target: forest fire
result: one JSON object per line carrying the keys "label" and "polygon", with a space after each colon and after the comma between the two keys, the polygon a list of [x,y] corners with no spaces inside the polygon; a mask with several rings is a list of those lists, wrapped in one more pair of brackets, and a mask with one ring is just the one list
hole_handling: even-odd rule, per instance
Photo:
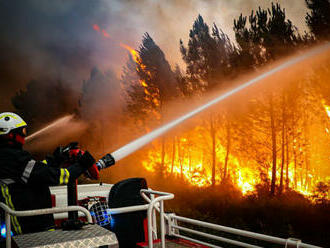
{"label": "forest fire", "polygon": [[[235,140],[240,138],[231,137],[230,132],[234,133],[238,131],[226,126],[226,123],[235,123],[229,116],[217,112],[207,121],[200,119],[203,124],[199,125],[192,131],[185,133],[180,137],[173,138],[172,145],[163,141],[153,143],[154,149],[147,151],[147,158],[141,161],[146,170],[155,173],[160,172],[164,175],[173,177],[197,187],[205,187],[219,185],[223,183],[229,183],[235,186],[245,195],[256,191],[259,186],[270,188],[274,187],[280,193],[287,190],[292,189],[306,196],[311,196],[316,185],[320,181],[328,180],[326,176],[315,175],[315,170],[311,164],[309,157],[311,146],[305,138],[300,137],[303,127],[294,127],[294,131],[288,132],[290,118],[296,118],[294,112],[290,112],[283,108],[282,102],[276,112],[283,113],[277,116],[278,120],[273,125],[275,139],[278,139],[277,148],[272,150],[278,150],[276,157],[270,160],[269,153],[261,149],[267,149],[276,143],[267,144],[270,140],[266,135],[264,140],[253,138],[249,141],[255,150],[249,152],[256,153],[254,158],[247,158],[245,153],[249,154],[248,150],[237,151],[232,147]],[[162,104],[159,100],[159,91],[152,92],[152,88],[147,84],[147,80],[151,80],[152,76],[136,51],[128,46],[123,46],[130,52],[135,63],[137,73],[141,72],[147,77],[138,79],[144,93],[144,100],[153,106],[151,113],[157,116],[156,120],[161,120],[163,113],[156,108]],[[258,124],[259,113],[253,120],[247,120],[253,126]],[[268,132],[269,125],[260,127],[256,126],[257,130],[265,129],[264,133]],[[234,124],[243,130],[247,128],[241,123]],[[269,112],[269,120],[275,118],[273,113]],[[220,137],[228,137],[217,140],[216,135]],[[268,77],[269,72],[262,76]],[[214,149],[209,150],[213,143]],[[263,142],[265,147],[259,147]],[[327,113],[329,113],[327,106],[325,105]]]}
{"label": "forest fire", "polygon": [[[168,176],[172,176],[193,186],[200,187],[208,187],[212,185],[212,170],[208,158],[201,156],[202,152],[193,152],[193,149],[185,147],[184,140],[186,139],[181,139],[181,143],[177,144],[174,152],[175,156],[173,158],[173,148],[166,150],[169,154],[165,156],[164,164],[167,177]],[[262,173],[253,166],[250,167],[246,164],[252,164],[251,161],[246,163],[240,163],[236,157],[230,155],[228,172],[226,180],[236,186],[242,193],[243,196],[256,190],[256,186],[263,183],[260,175],[268,175],[263,180],[269,181],[271,177],[271,171],[270,167],[266,172],[268,173]],[[306,187],[303,171],[301,170],[295,172],[293,163],[290,163],[288,173],[288,179],[284,179],[290,185],[286,186],[308,197],[312,195],[312,190],[318,182],[312,179],[314,177],[311,173],[307,174],[310,181],[309,187]],[[147,158],[142,161],[142,164],[146,170],[153,173],[157,173],[161,168],[161,159],[160,144],[154,141],[153,145],[156,149],[150,149],[146,155]],[[215,179],[216,185],[224,181],[223,174],[223,168],[220,168],[223,163],[219,162],[216,171]],[[225,161],[224,147],[220,146],[221,148],[217,153],[217,161]],[[277,178],[280,178],[280,169],[277,172]],[[286,170],[284,170],[284,174],[286,174]]]}
{"label": "forest fire", "polygon": [[[170,158],[166,155],[164,165],[167,174],[178,178],[194,186],[201,187],[207,187],[212,185],[212,171],[209,167],[207,158],[200,155],[201,153],[197,152],[193,153],[192,149],[184,148],[186,145],[187,139],[181,138],[177,145],[174,157]],[[247,192],[255,190],[255,185],[258,183],[257,178],[257,173],[251,168],[241,167],[238,161],[235,157],[231,156],[230,161],[231,159],[230,165],[232,169],[227,178],[233,182],[241,191],[244,196]],[[142,163],[145,169],[151,172],[156,172],[159,170],[161,161],[161,153],[154,150],[149,150],[147,154],[148,158],[142,161]],[[219,161],[225,159],[224,154],[224,149],[221,145],[221,149],[217,153],[217,158]],[[216,170],[217,175],[215,175],[216,184],[221,183],[221,167]],[[155,142],[153,146],[158,146]],[[171,156],[173,156],[173,150],[172,152]]]}

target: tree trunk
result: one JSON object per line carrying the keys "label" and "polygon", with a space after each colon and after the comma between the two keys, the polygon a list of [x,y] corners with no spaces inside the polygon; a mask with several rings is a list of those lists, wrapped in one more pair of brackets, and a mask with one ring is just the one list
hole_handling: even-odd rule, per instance
{"label": "tree trunk", "polygon": [[173,174],[175,159],[175,155],[176,151],[175,146],[176,148],[175,137],[174,135],[172,142],[172,159],[171,170],[171,174]]}
{"label": "tree trunk", "polygon": [[277,156],[277,152],[276,147],[277,149],[276,142],[276,138],[275,121],[273,101],[271,95],[270,106],[271,131],[272,141],[272,172],[271,185],[271,189],[270,193],[272,197],[273,196],[275,195],[276,177],[276,170]]}
{"label": "tree trunk", "polygon": [[294,188],[297,189],[297,158],[296,151],[295,148],[293,153],[294,157]]}
{"label": "tree trunk", "polygon": [[179,137],[177,142],[178,144],[178,153],[180,168],[180,176],[182,179],[183,175],[183,168],[182,161],[183,163],[182,159],[182,155],[181,146],[180,138]]}
{"label": "tree trunk", "polygon": [[[292,138],[293,150],[294,167],[294,189],[297,189],[297,151],[297,143],[296,134],[296,130],[294,125],[292,125]],[[293,122],[295,122],[295,114],[293,111],[292,118]]]}
{"label": "tree trunk", "polygon": [[281,168],[280,181],[279,194],[282,194],[283,188],[283,182],[284,168],[285,152],[285,143],[284,145],[285,140],[283,139],[285,139],[284,130],[284,123],[282,123],[282,138],[281,155],[282,157],[281,158],[282,162],[281,160]]}
{"label": "tree trunk", "polygon": [[304,134],[305,149],[304,153],[305,157],[305,164],[306,168],[305,173],[305,189],[308,190],[310,186],[311,181],[309,177],[310,163],[310,152],[309,135],[309,130],[307,122],[307,120],[305,120],[304,124],[304,128],[305,136]]}
{"label": "tree trunk", "polygon": [[226,127],[227,134],[227,138],[226,142],[227,140],[226,149],[226,154],[225,158],[224,167],[223,180],[226,180],[227,177],[228,163],[230,153],[231,143],[231,136],[230,123],[227,123],[227,129]]}
{"label": "tree trunk", "polygon": [[280,181],[279,194],[282,194],[283,188],[283,179],[284,173],[285,155],[285,100],[284,93],[282,93],[282,133],[281,131],[282,135],[281,154],[281,166]]}
{"label": "tree trunk", "polygon": [[215,134],[215,130],[213,121],[213,117],[211,113],[210,118],[210,133],[212,141],[212,179],[211,177],[212,186],[215,186],[215,177],[216,159],[216,145]]}
{"label": "tree trunk", "polygon": [[289,165],[290,161],[289,156],[289,141],[288,132],[287,129],[285,133],[286,141],[286,190],[290,189],[289,188],[290,181],[289,176]]}
{"label": "tree trunk", "polygon": [[163,177],[165,172],[165,168],[166,170],[165,165],[165,137],[163,136],[161,140],[161,170],[160,168],[161,172],[160,170],[161,174],[161,177]]}
{"label": "tree trunk", "polygon": [[191,150],[190,143],[188,143],[188,161],[189,171],[191,171],[191,163],[192,165],[191,156]]}

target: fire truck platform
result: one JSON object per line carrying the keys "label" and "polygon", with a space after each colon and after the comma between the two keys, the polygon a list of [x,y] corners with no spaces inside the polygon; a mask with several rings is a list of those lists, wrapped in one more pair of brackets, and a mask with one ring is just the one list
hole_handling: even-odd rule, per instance
{"label": "fire truck platform", "polygon": [[83,248],[97,247],[101,246],[106,245],[110,248],[118,247],[118,242],[116,237],[114,233],[97,225],[85,225],[82,229],[78,230],[73,230],[67,231],[60,229],[53,231],[42,232],[19,235],[13,237],[14,242],[16,243],[17,247],[32,248],[78,248],[76,247]]}

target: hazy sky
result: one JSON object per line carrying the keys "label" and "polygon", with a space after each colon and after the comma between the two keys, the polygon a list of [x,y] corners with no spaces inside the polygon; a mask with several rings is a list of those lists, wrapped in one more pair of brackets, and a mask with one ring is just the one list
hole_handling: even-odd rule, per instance
{"label": "hazy sky", "polygon": [[[0,107],[1,111],[10,106],[10,97],[30,80],[43,78],[62,79],[68,81],[74,85],[80,85],[83,79],[87,79],[92,67],[97,66],[104,70],[112,69],[118,76],[127,58],[127,51],[119,46],[120,41],[137,49],[144,33],[148,32],[155,41],[161,48],[172,65],[176,63],[182,64],[179,48],[179,41],[181,37],[186,45],[189,31],[198,14],[202,15],[207,23],[211,26],[213,22],[233,39],[233,19],[241,14],[247,15],[259,6],[264,8],[269,7],[272,1],[268,0],[148,0],[34,0],[0,0],[0,46],[2,53],[0,57],[0,80],[2,88]],[[286,1],[277,1],[286,9],[287,17],[302,31],[306,29],[304,21],[306,10],[304,0],[294,0]],[[94,23],[100,27],[100,32],[93,29]],[[103,32],[110,37],[104,37]]]}

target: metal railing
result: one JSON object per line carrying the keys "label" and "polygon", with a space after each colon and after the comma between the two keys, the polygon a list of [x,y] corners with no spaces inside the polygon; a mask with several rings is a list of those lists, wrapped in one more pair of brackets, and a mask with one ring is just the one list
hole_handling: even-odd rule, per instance
{"label": "metal railing", "polygon": [[[322,248],[320,247],[304,243],[299,240],[291,238],[285,239],[233,228],[201,221],[175,215],[174,213],[166,214],[164,212],[164,201],[169,200],[174,198],[174,194],[165,192],[155,191],[151,189],[142,189],[140,192],[141,196],[146,200],[147,204],[125,207],[107,209],[108,215],[126,213],[144,210],[147,210],[148,226],[148,247],[153,248],[153,240],[157,239],[157,223],[155,213],[159,212],[161,248],[165,248],[165,222],[168,224],[167,235],[187,240],[210,247],[220,247],[213,244],[189,237],[182,234],[178,231],[182,231],[213,240],[222,242],[242,247],[255,248],[260,248],[261,246],[254,245],[231,239],[218,236],[204,232],[181,226],[177,223],[178,221],[218,231],[224,232],[263,241],[282,245],[286,247],[293,246],[301,248]],[[0,207],[5,210],[6,232],[6,248],[11,248],[11,229],[10,216],[27,216],[40,215],[54,213],[63,213],[71,211],[81,211],[87,218],[88,223],[93,223],[93,221],[90,213],[86,208],[79,206],[58,207],[38,210],[17,211],[10,209],[5,203],[0,203]]]}
{"label": "metal railing", "polygon": [[[140,192],[142,197],[148,202],[149,202],[149,205],[147,213],[148,221],[148,247],[151,248],[153,247],[153,225],[155,222],[154,213],[154,209],[155,209],[159,210],[160,215],[160,228],[161,248],[165,248],[165,223],[164,204],[164,200],[174,199],[174,194],[170,193],[144,189],[143,188]],[[155,195],[158,195],[159,197],[154,198]],[[150,199],[148,196],[146,195],[150,195]],[[159,204],[159,209],[158,208],[158,202]]]}
{"label": "metal railing", "polygon": [[5,204],[0,202],[0,206],[5,212],[6,237],[6,248],[10,248],[11,246],[11,227],[10,216],[19,216],[17,217],[32,216],[48,214],[59,213],[74,211],[80,211],[84,213],[87,218],[87,220],[89,224],[93,224],[93,221],[91,215],[87,209],[83,207],[79,206],[58,207],[42,209],[32,210],[16,211],[10,208]]}
{"label": "metal railing", "polygon": [[302,248],[320,248],[320,247],[300,242],[301,240],[291,238],[285,239],[271,236],[238,229],[205,222],[192,219],[174,215],[176,214],[167,214],[168,219],[169,231],[168,235],[184,239],[204,245],[211,247],[219,247],[219,246],[205,242],[186,236],[180,234],[175,230],[179,230],[214,240],[243,247],[256,248],[260,248],[261,246],[252,245],[250,244],[214,235],[184,227],[177,224],[177,221],[183,222],[198,226],[229,233],[237,235],[255,239],[272,243],[282,245],[286,247],[292,246]]}

